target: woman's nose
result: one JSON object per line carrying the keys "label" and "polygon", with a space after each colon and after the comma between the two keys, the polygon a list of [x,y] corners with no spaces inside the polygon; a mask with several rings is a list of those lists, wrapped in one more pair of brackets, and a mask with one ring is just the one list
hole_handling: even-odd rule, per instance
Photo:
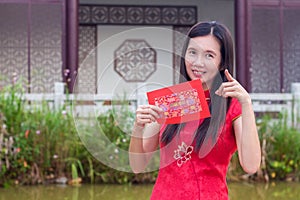
{"label": "woman's nose", "polygon": [[204,66],[204,58],[200,55],[196,57],[193,63],[193,65],[198,66],[202,66],[200,67]]}

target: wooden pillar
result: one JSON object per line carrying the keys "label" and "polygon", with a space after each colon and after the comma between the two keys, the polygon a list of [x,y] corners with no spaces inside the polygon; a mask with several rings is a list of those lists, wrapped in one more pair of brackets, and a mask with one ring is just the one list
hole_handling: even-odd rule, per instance
{"label": "wooden pillar", "polygon": [[249,77],[250,77],[249,70],[249,68],[247,58],[248,54],[247,33],[247,0],[235,0],[235,25],[236,47],[236,76],[238,81],[244,86],[246,90],[250,92],[251,88],[251,85]]}
{"label": "wooden pillar", "polygon": [[66,83],[70,94],[74,92],[75,85],[75,81],[77,76],[78,68],[78,4],[78,0],[66,0],[66,53],[66,63],[64,72],[65,80]]}

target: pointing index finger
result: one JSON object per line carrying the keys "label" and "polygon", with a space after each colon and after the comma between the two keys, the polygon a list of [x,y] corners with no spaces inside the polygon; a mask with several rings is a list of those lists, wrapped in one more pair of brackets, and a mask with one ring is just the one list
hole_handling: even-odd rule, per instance
{"label": "pointing index finger", "polygon": [[230,82],[234,81],[234,79],[227,69],[225,71],[225,75],[228,81]]}

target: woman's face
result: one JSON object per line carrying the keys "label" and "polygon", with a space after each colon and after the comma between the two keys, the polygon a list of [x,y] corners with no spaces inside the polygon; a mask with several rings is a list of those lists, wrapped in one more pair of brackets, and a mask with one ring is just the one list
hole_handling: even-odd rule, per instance
{"label": "woman's face", "polygon": [[221,62],[221,54],[220,50],[221,48],[220,44],[216,38],[212,35],[208,35],[206,36],[200,36],[193,38],[191,38],[185,55],[185,62],[187,73],[191,80],[200,79],[202,83],[204,89],[209,89],[211,86],[215,76],[219,73],[219,66]]}

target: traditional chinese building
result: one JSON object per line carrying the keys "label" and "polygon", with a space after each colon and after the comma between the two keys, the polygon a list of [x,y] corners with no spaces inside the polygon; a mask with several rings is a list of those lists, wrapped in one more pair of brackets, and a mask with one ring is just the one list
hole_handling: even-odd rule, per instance
{"label": "traditional chinese building", "polygon": [[291,83],[300,81],[300,27],[298,21],[300,17],[300,1],[296,0],[172,0],[163,1],[153,0],[151,2],[144,0],[28,0],[0,0],[0,86],[8,85],[15,77],[22,77],[23,84],[28,93],[53,93],[55,82],[65,82],[69,91],[76,93],[108,94],[112,92],[121,92],[131,88],[140,88],[146,83],[152,84],[151,88],[174,84],[178,78],[178,59],[180,55],[183,34],[194,24],[199,21],[213,20],[221,22],[228,26],[234,36],[236,48],[236,65],[234,70],[237,78],[250,92],[257,93],[290,92]]}

